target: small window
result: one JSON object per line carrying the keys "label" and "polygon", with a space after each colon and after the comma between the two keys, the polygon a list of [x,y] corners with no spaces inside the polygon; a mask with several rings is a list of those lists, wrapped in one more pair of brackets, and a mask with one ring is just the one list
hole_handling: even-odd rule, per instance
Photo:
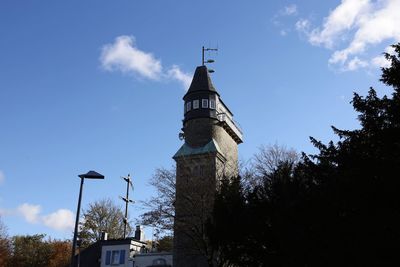
{"label": "small window", "polygon": [[202,99],[202,108],[208,108],[208,99]]}
{"label": "small window", "polygon": [[200,176],[204,176],[205,174],[205,166],[203,165],[201,165],[199,169],[199,174]]}
{"label": "small window", "polygon": [[199,100],[194,100],[193,103],[193,109],[198,109],[199,107]]}
{"label": "small window", "polygon": [[216,109],[216,105],[215,100],[210,100],[210,109]]}
{"label": "small window", "polygon": [[111,256],[111,264],[114,265],[119,264],[120,262],[120,251],[118,250],[113,250]]}
{"label": "small window", "polygon": [[114,250],[110,251],[106,251],[106,260],[105,265],[115,265],[124,264],[125,262],[125,250]]}
{"label": "small window", "polygon": [[187,102],[186,105],[186,112],[190,111],[191,109],[191,102]]}
{"label": "small window", "polygon": [[111,251],[106,251],[106,256],[105,265],[110,265],[111,263]]}

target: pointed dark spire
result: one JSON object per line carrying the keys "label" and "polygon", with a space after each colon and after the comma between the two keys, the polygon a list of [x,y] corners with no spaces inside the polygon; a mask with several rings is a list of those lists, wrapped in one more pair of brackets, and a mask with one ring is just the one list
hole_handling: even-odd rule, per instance
{"label": "pointed dark spire", "polygon": [[195,71],[192,82],[186,95],[194,92],[205,91],[210,91],[215,93],[219,95],[214,86],[209,75],[208,70],[206,66],[198,66]]}

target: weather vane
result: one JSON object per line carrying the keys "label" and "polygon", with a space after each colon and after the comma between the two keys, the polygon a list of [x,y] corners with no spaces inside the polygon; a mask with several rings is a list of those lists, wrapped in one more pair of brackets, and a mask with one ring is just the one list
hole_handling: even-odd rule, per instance
{"label": "weather vane", "polygon": [[[204,65],[208,63],[212,63],[216,62],[212,59],[205,60],[205,51],[218,51],[218,48],[205,48],[203,45],[202,47],[202,66],[206,66]],[[208,70],[209,73],[213,73],[215,71],[211,69]]]}

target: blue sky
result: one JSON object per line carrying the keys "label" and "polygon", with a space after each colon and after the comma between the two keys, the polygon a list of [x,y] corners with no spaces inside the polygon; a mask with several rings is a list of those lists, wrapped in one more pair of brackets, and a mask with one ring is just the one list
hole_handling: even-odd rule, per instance
{"label": "blue sky", "polygon": [[[107,176],[103,181],[86,181],[82,207],[93,201],[108,197],[118,202],[118,196],[124,193],[124,184],[119,177],[131,173],[136,187],[132,197],[137,201],[147,199],[153,193],[147,182],[157,167],[170,167],[173,163],[172,156],[182,144],[178,137],[183,115],[182,98],[196,66],[201,65],[201,46],[219,47],[218,53],[210,55],[216,60],[212,77],[214,84],[242,127],[246,138],[239,150],[241,159],[249,160],[260,145],[278,143],[308,153],[316,152],[309,142],[309,135],[326,142],[334,137],[329,125],[347,129],[358,128],[355,113],[349,103],[354,90],[364,95],[371,85],[382,95],[391,91],[379,83],[379,67],[386,64],[380,54],[400,39],[400,0],[285,1],[35,1],[0,1],[0,213],[10,235],[44,233],[56,238],[71,238],[79,186],[78,175],[92,169]],[[131,207],[131,220],[141,212],[138,204]]]}

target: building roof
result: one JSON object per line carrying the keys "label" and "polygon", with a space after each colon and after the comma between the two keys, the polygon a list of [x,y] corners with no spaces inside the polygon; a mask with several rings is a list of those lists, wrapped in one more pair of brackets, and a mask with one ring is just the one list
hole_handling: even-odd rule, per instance
{"label": "building roof", "polygon": [[213,92],[219,95],[214,86],[212,83],[208,70],[206,66],[198,66],[195,71],[191,84],[185,96],[191,93],[204,91],[208,91]]}
{"label": "building roof", "polygon": [[172,158],[176,158],[184,156],[195,155],[211,153],[218,153],[224,156],[216,141],[213,138],[211,141],[202,147],[199,147],[195,148],[191,147],[185,143],[180,148]]}
{"label": "building roof", "polygon": [[133,237],[128,237],[126,238],[114,239],[100,240],[96,242],[100,242],[103,246],[106,245],[113,245],[126,244],[130,244],[133,242],[134,242],[146,245],[147,243],[143,241],[138,240]]}

